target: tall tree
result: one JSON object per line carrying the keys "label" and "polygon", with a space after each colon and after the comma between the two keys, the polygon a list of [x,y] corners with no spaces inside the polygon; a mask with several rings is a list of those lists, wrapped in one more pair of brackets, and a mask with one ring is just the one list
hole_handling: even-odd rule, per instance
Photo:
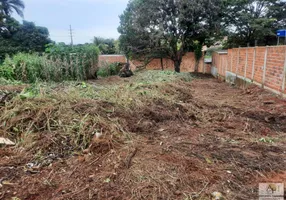
{"label": "tall tree", "polygon": [[6,28],[0,32],[0,62],[4,59],[6,54],[12,55],[18,52],[45,52],[45,45],[52,42],[49,37],[49,32],[47,28],[43,27],[37,26],[32,22],[23,21],[23,24],[21,24],[12,18],[8,18],[6,22]]}
{"label": "tall tree", "polygon": [[21,0],[0,0],[0,11],[2,16],[11,16],[13,12],[13,11],[17,11],[16,12],[19,16],[24,17],[23,11],[25,7],[25,5],[23,1]]}
{"label": "tall tree", "polygon": [[218,14],[221,0],[131,0],[123,14],[120,17],[121,24],[118,30],[121,33],[120,42],[122,50],[127,54],[142,53],[142,52],[152,56],[156,56],[164,54],[165,57],[173,60],[175,71],[180,73],[180,67],[182,59],[186,52],[193,49],[194,41],[198,41],[202,44],[211,36],[215,33],[216,29],[214,20]]}
{"label": "tall tree", "polygon": [[1,34],[3,32],[7,33],[7,31],[10,31],[11,26],[11,22],[12,22],[16,21],[11,16],[14,11],[16,11],[17,14],[23,18],[24,14],[23,15],[23,11],[25,7],[24,2],[21,0],[0,0],[0,30]]}
{"label": "tall tree", "polygon": [[50,38],[49,37],[49,32],[47,28],[46,27],[36,26],[33,22],[23,21],[23,24],[22,24],[17,32],[13,34],[12,38],[18,45],[22,47],[24,51],[30,51],[41,52],[45,51],[45,45],[50,43],[52,42]]}
{"label": "tall tree", "polygon": [[286,24],[286,1],[280,0],[230,0],[226,1],[228,5],[225,11],[226,15],[224,19],[228,25],[229,38],[228,45],[236,47],[239,46],[246,46],[248,42],[250,45],[254,45],[256,40],[263,45],[269,45],[276,41],[276,30],[280,28],[285,28]]}
{"label": "tall tree", "polygon": [[118,53],[117,49],[116,48],[116,40],[110,38],[94,37],[93,42],[95,45],[99,47],[101,53],[104,54],[113,54]]}

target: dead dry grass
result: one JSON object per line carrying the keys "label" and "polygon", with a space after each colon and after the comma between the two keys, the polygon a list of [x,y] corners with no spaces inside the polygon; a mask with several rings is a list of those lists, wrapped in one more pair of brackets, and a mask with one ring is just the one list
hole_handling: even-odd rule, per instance
{"label": "dead dry grass", "polygon": [[[3,185],[0,189],[0,199],[9,199],[16,197],[24,199],[211,199],[211,192],[218,191],[224,194],[225,199],[257,199],[258,182],[271,180],[272,175],[285,172],[285,155],[286,109],[284,101],[254,87],[243,91],[218,82],[214,79],[206,78],[198,79],[186,74],[179,75],[169,72],[160,72],[146,71],[130,79],[122,79],[110,78],[88,83],[37,84],[29,87],[33,94],[24,98],[20,94],[0,108],[0,135],[17,142],[17,147],[0,149],[1,160],[0,165],[0,176],[12,183],[12,186]],[[270,99],[273,103],[265,104]]]}

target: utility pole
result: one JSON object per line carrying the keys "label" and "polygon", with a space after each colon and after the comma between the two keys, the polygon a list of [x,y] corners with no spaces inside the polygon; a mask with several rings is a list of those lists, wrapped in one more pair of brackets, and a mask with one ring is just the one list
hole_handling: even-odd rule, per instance
{"label": "utility pole", "polygon": [[70,31],[71,43],[71,47],[73,47],[73,31],[71,25],[70,26]]}

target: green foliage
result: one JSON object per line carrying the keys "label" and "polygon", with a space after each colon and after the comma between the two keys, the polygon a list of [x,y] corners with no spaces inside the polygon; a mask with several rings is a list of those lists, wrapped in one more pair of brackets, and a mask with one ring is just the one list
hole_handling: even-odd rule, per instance
{"label": "green foliage", "polygon": [[7,80],[14,80],[15,78],[14,67],[12,66],[7,65],[7,64],[10,60],[8,58],[6,61],[6,64],[5,64],[1,66],[0,67],[0,77],[5,78]]}
{"label": "green foliage", "polygon": [[23,18],[24,16],[23,11],[25,7],[23,0],[1,0],[1,5],[0,10],[1,16],[5,17],[7,16],[11,16],[14,10],[17,14]]}
{"label": "green foliage", "polygon": [[49,38],[49,34],[48,29],[44,27],[40,27],[31,22],[23,21],[23,24],[19,24],[15,19],[9,18],[6,22],[5,27],[0,34],[0,63],[4,61],[6,54],[11,56],[19,52],[45,52],[45,45],[51,42]]}
{"label": "green foliage", "polygon": [[38,80],[47,81],[52,81],[75,80],[85,80],[89,78],[93,78],[96,72],[97,65],[98,59],[98,48],[92,45],[89,45],[84,47],[76,48],[71,51],[67,50],[57,51],[59,52],[52,51],[53,49],[57,49],[57,45],[49,45],[49,49],[52,53],[41,56],[35,54],[19,53],[13,56],[14,57],[7,56],[4,62],[0,67],[0,77],[4,77],[5,79],[16,80],[30,83],[34,83]]}
{"label": "green foliage", "polygon": [[222,9],[223,15],[222,19],[227,30],[228,36],[228,41],[225,46],[226,48],[242,46],[247,46],[248,43],[251,47],[255,45],[255,41],[257,41],[257,45],[273,45],[277,43],[276,32],[279,29],[285,28],[286,24],[286,2],[283,0],[251,0],[247,1],[237,0],[225,1],[226,8]]}
{"label": "green foliage", "polygon": [[193,45],[194,47],[195,60],[196,60],[195,68],[195,72],[198,72],[199,62],[203,55],[202,49],[202,45],[199,41],[195,40]]}
{"label": "green foliage", "polygon": [[23,23],[20,27],[18,31],[13,34],[12,38],[18,45],[22,47],[25,52],[31,51],[34,52],[44,52],[45,50],[45,45],[49,43],[51,43],[51,41],[49,38],[49,33],[48,29],[44,27],[36,26],[33,22],[23,21]]}
{"label": "green foliage", "polygon": [[199,41],[195,41],[194,44],[194,52],[196,61],[199,61],[202,57],[203,53],[202,52],[202,45]]}
{"label": "green foliage", "polygon": [[139,54],[156,58],[160,55],[170,59],[174,61],[175,71],[180,72],[180,66],[182,59],[186,52],[193,48],[193,41],[197,40],[202,44],[208,38],[214,35],[215,28],[218,13],[221,0],[215,0],[211,2],[208,0],[202,0],[198,1],[194,0],[181,0],[175,1],[155,0],[134,0],[129,2],[128,6],[124,12],[120,17],[120,25],[118,29],[119,33],[121,33],[120,40],[121,49],[128,55]]}
{"label": "green foliage", "polygon": [[224,48],[220,47],[210,47],[212,48],[208,48],[206,52],[205,58],[211,58],[213,53],[219,50],[222,50]]}
{"label": "green foliage", "polygon": [[118,75],[122,67],[122,64],[120,63],[114,63],[108,64],[110,63],[105,63],[100,65],[103,67],[100,67],[97,73],[98,76],[105,77],[116,75]]}
{"label": "green foliage", "polygon": [[117,40],[107,38],[106,40],[106,38],[98,37],[94,37],[93,43],[97,46],[98,46],[99,49],[101,54],[114,54],[119,53],[118,42]]}
{"label": "green foliage", "polygon": [[276,138],[267,137],[265,138],[263,137],[259,139],[259,142],[265,143],[269,143],[272,144],[278,141],[277,140]]}
{"label": "green foliage", "polygon": [[2,63],[6,55],[10,55],[11,56],[19,52],[43,52],[45,48],[45,45],[51,42],[49,38],[49,32],[47,28],[37,26],[32,22],[23,21],[21,25],[17,20],[12,17],[14,11],[23,18],[23,11],[25,7],[23,0],[1,0],[0,3],[0,63]]}
{"label": "green foliage", "polygon": [[27,99],[37,97],[40,93],[40,85],[36,83],[36,84],[31,85],[31,86],[24,89],[19,95],[20,98],[23,99]]}

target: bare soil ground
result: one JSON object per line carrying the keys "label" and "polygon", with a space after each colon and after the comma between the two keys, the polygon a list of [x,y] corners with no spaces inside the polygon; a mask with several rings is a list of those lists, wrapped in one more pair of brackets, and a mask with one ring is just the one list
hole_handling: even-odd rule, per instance
{"label": "bare soil ground", "polygon": [[[135,199],[211,199],[212,192],[221,192],[225,199],[258,199],[258,182],[286,182],[286,101],[255,86],[251,86],[245,90],[233,87],[209,77],[199,76],[190,82],[181,81],[167,82],[162,85],[141,85],[147,92],[157,90],[165,97],[176,97],[172,103],[165,101],[163,97],[138,101],[144,93],[138,92],[138,98],[131,97],[125,100],[136,101],[137,105],[127,112],[122,106],[112,102],[87,99],[76,101],[69,101],[69,109],[74,111],[65,118],[78,113],[83,117],[93,116],[81,124],[84,130],[96,129],[101,131],[103,135],[99,137],[93,135],[83,149],[73,149],[70,140],[64,133],[65,119],[59,120],[55,112],[70,112],[61,106],[66,102],[65,98],[59,100],[59,105],[53,102],[41,109],[28,107],[28,102],[42,106],[43,99],[31,100],[23,103],[23,111],[12,104],[0,107],[2,117],[0,133],[19,143],[16,147],[0,147],[0,199],[11,199],[15,197],[22,200],[65,200],[108,199],[112,200]],[[134,78],[127,79],[110,78],[89,83],[94,86],[114,83],[120,87],[132,87]],[[29,124],[33,121],[32,127],[12,126],[28,131],[35,126],[33,137],[21,136],[23,143],[11,128],[13,123]],[[12,109],[16,114],[8,118],[3,115]],[[47,122],[46,118],[59,122],[56,130],[53,121]],[[83,134],[75,141],[84,141]],[[95,123],[92,119],[101,116],[100,120]],[[109,122],[102,122],[103,118]],[[72,154],[65,153],[72,150]],[[117,94],[119,99],[122,93]]]}

